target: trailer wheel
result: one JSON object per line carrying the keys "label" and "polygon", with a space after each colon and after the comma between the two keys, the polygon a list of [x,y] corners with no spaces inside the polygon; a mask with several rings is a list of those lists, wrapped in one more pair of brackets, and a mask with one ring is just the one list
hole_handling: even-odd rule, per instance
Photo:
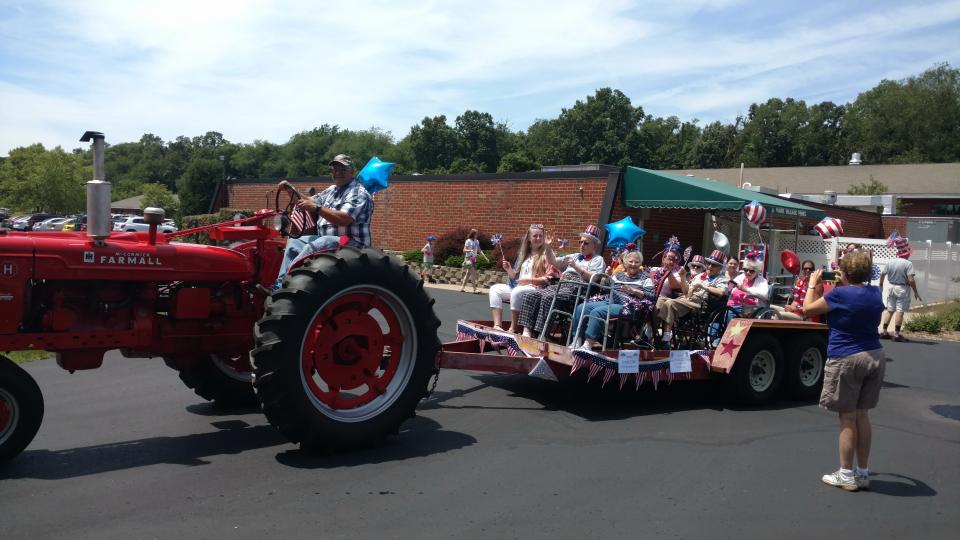
{"label": "trailer wheel", "polygon": [[749,405],[759,405],[767,402],[776,395],[784,375],[785,367],[783,352],[778,342],[770,335],[759,334],[750,336],[738,355],[732,371],[729,375],[728,385],[733,398],[738,402]]}
{"label": "trailer wheel", "polygon": [[179,377],[186,386],[194,391],[197,395],[222,407],[235,407],[252,405],[258,403],[252,386],[253,372],[246,354],[230,357],[221,357],[217,355],[205,355],[198,358],[191,358],[184,361],[171,358],[164,358],[166,364],[179,372]]}
{"label": "trailer wheel", "polygon": [[336,450],[368,445],[398,431],[401,424],[414,414],[415,407],[427,393],[428,380],[436,371],[436,355],[440,345],[436,333],[440,324],[419,278],[407,266],[398,264],[379,250],[344,248],[334,253],[323,253],[292,270],[284,284],[266,303],[264,317],[256,324],[256,346],[252,354],[256,376],[254,385],[268,420],[290,440],[308,449]]}
{"label": "trailer wheel", "polygon": [[28,373],[6,357],[0,354],[0,463],[14,458],[32,441],[39,429],[44,412],[44,403],[41,391],[35,381]]}
{"label": "trailer wheel", "polygon": [[787,372],[785,376],[786,389],[790,397],[803,401],[816,400],[820,395],[822,388],[826,355],[826,337],[821,333],[809,333],[798,338],[790,344],[790,352],[787,359]]}

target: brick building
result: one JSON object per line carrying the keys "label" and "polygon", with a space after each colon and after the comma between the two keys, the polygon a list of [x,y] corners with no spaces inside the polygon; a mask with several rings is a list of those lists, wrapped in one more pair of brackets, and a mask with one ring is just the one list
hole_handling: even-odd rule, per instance
{"label": "brick building", "polygon": [[[624,198],[624,177],[619,167],[593,166],[592,170],[438,176],[416,175],[391,177],[389,188],[374,195],[375,206],[373,228],[374,246],[394,250],[420,249],[427,234],[439,235],[458,227],[475,227],[488,233],[499,232],[507,238],[519,237],[531,223],[541,223],[560,237],[573,239],[589,222],[601,225],[629,216],[648,231],[642,242],[645,257],[650,258],[670,235],[676,234],[684,246],[692,245],[697,253],[709,250],[712,231],[711,212],[717,215],[726,232],[738,230],[740,210],[710,210],[702,208],[632,208]],[[880,214],[803,202],[815,217],[799,219],[802,234],[807,233],[824,213],[845,220],[846,235],[881,238],[887,234]],[[243,179],[230,181],[220,192],[214,207],[250,209],[274,206],[276,179]],[[321,191],[331,183],[330,177],[288,178],[301,192],[313,187]],[[793,230],[796,224],[795,218],[775,217],[771,212],[773,227]],[[746,201],[771,196],[730,188]],[[798,205],[797,201],[772,197],[771,204]],[[671,175],[649,171],[653,180],[668,181]],[[684,179],[689,182],[702,183],[709,189],[713,183],[698,179]],[[728,235],[734,242],[737,235]]]}

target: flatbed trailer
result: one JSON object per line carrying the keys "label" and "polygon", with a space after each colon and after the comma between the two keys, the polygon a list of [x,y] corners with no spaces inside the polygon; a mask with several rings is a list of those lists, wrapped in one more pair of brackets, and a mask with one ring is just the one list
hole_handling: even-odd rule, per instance
{"label": "flatbed trailer", "polygon": [[457,341],[443,343],[438,356],[438,367],[443,368],[527,375],[551,381],[580,377],[589,382],[598,378],[603,386],[615,382],[619,389],[632,387],[638,390],[647,382],[654,388],[677,381],[723,379],[736,400],[749,404],[760,404],[779,396],[803,400],[815,399],[820,393],[826,356],[826,325],[812,322],[736,318],[729,323],[715,348],[683,351],[624,349],[586,350],[495,329],[492,321],[457,321]]}

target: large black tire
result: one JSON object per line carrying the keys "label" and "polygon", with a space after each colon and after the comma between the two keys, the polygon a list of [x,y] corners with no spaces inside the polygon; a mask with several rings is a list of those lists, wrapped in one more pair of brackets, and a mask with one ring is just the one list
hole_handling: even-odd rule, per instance
{"label": "large black tire", "polygon": [[787,393],[791,398],[803,401],[810,401],[818,399],[821,393],[823,383],[826,358],[826,334],[822,332],[807,332],[789,343],[789,350],[787,354],[785,378],[784,382]]}
{"label": "large black tire", "polygon": [[252,384],[253,372],[245,358],[222,359],[215,355],[206,355],[185,362],[178,359],[165,358],[165,363],[170,367],[177,370],[180,378],[187,387],[193,390],[199,396],[209,401],[213,401],[218,407],[238,407],[255,405],[257,401]]}
{"label": "large black tire", "polygon": [[751,334],[738,354],[732,371],[728,376],[727,385],[732,398],[739,403],[753,406],[765,404],[776,395],[782,382],[786,366],[782,349],[777,341],[772,335],[761,333]]}
{"label": "large black tire", "polygon": [[32,377],[7,357],[0,355],[0,463],[10,460],[22,452],[33,439],[40,427],[44,412],[44,403],[41,391]]}
{"label": "large black tire", "polygon": [[369,445],[399,431],[400,424],[413,415],[418,402],[427,395],[429,379],[436,371],[436,355],[440,346],[436,331],[440,324],[433,311],[433,300],[428,297],[417,274],[378,250],[344,248],[335,253],[324,253],[291,271],[282,288],[266,301],[264,317],[255,326],[256,347],[252,353],[255,372],[254,386],[267,418],[286,438],[304,448],[331,451]]}

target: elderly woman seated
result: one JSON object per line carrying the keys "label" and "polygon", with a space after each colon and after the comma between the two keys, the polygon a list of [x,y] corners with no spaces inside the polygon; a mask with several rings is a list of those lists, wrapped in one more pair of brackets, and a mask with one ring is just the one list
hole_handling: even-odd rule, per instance
{"label": "elderly woman seated", "polygon": [[726,295],[729,278],[722,271],[726,256],[722,251],[714,250],[709,257],[695,256],[689,265],[691,269],[692,279],[688,281],[687,276],[682,276],[681,286],[682,294],[679,298],[666,300],[662,305],[660,312],[666,328],[663,333],[663,348],[669,348],[672,337],[672,326],[683,316],[693,311],[705,309],[711,296],[719,299]]}
{"label": "elderly woman seated", "polygon": [[791,293],[792,299],[790,303],[786,306],[772,305],[770,306],[777,311],[782,319],[786,319],[799,320],[803,319],[802,312],[803,303],[808,289],[808,285],[811,274],[816,268],[814,262],[810,260],[804,260],[801,264],[801,274],[797,276]]}
{"label": "elderly woman seated", "polygon": [[603,273],[605,263],[603,257],[597,253],[600,247],[599,228],[591,223],[580,236],[580,254],[557,258],[552,249],[553,237],[549,234],[545,242],[545,256],[549,264],[564,271],[560,276],[561,283],[527,293],[523,298],[519,319],[519,324],[524,328],[523,335],[529,337],[538,336],[547,324],[547,317],[555,298],[558,306],[569,309],[582,287],[581,283],[588,281],[595,275]]}
{"label": "elderly woman seated", "polygon": [[729,318],[744,316],[744,308],[750,308],[767,302],[769,295],[769,283],[760,273],[763,264],[755,258],[747,256],[742,262],[742,273],[730,282],[730,297],[727,303]]}
{"label": "elderly woman seated", "polygon": [[[652,310],[655,297],[655,285],[648,275],[642,272],[643,257],[639,251],[630,251],[622,256],[623,269],[612,276],[611,293],[606,299],[592,301],[578,306],[574,313],[573,326],[577,333],[574,347],[589,349],[596,345],[603,335],[607,314],[611,317],[630,314],[648,313]],[[584,316],[588,317],[585,328],[581,327],[580,321]]]}

